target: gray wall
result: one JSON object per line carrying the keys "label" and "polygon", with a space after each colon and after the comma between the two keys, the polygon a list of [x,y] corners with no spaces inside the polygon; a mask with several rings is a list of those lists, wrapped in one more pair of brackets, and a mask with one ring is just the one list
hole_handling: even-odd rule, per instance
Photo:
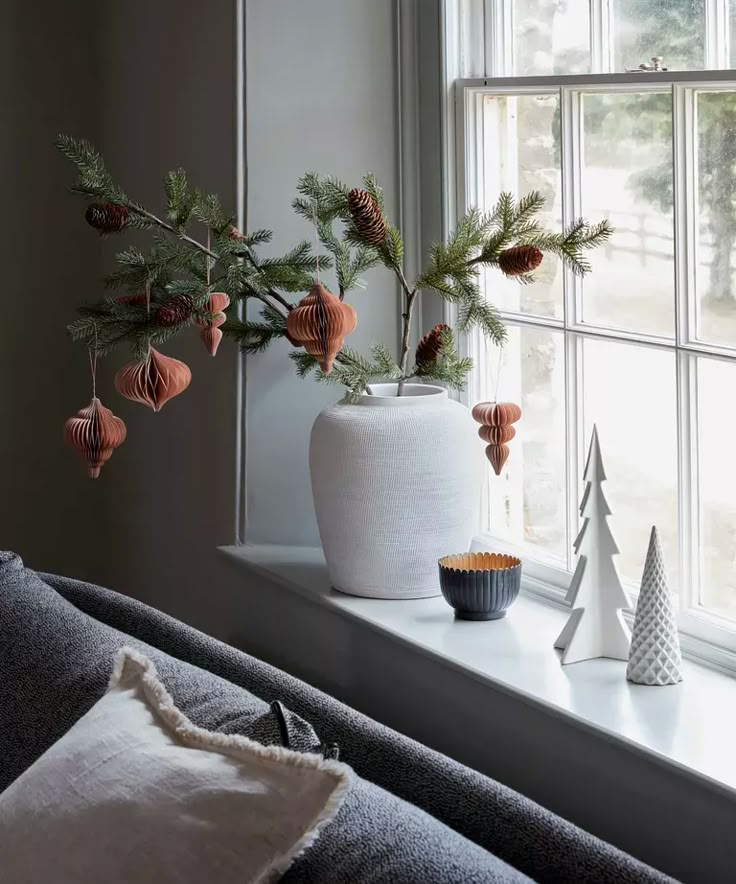
{"label": "gray wall", "polygon": [[103,558],[100,540],[104,536],[105,488],[85,480],[83,470],[62,442],[64,420],[89,402],[91,392],[85,352],[72,347],[63,330],[78,301],[95,297],[98,290],[99,244],[83,220],[83,207],[64,191],[70,180],[66,162],[51,147],[59,131],[84,131],[97,138],[98,58],[94,41],[83,38],[97,26],[97,4],[91,0],[65,4],[4,0],[0,49],[0,102],[3,124],[0,146],[1,193],[0,236],[3,257],[2,338],[0,349],[0,547],[17,549],[37,565],[91,577],[97,575]]}
{"label": "gray wall", "polygon": [[[394,0],[309,0],[250,0],[247,5],[247,33],[248,219],[250,228],[265,227],[275,229],[274,248],[282,251],[302,239],[313,237],[313,228],[289,209],[298,179],[306,170],[334,175],[355,186],[366,171],[375,173],[384,186],[389,214],[398,216],[395,33]],[[249,541],[309,545],[318,544],[308,473],[308,444],[310,427],[320,410],[340,397],[339,388],[296,378],[287,355],[289,348],[285,342],[272,347],[267,354],[248,359],[247,402],[247,536]],[[397,344],[397,291],[392,277],[382,268],[366,274],[367,289],[350,298],[358,313],[358,326],[348,343],[360,349],[375,341]]]}

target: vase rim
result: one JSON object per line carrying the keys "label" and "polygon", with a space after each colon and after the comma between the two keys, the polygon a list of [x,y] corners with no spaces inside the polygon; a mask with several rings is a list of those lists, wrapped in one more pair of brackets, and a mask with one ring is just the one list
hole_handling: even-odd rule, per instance
{"label": "vase rim", "polygon": [[397,407],[414,407],[448,398],[447,390],[443,387],[427,384],[405,384],[402,397],[396,395],[398,386],[397,382],[370,384],[373,395],[362,394],[357,404],[362,406]]}

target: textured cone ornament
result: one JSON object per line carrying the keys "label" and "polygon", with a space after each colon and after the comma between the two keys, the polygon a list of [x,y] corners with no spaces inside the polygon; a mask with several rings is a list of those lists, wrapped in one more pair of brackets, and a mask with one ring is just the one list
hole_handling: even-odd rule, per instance
{"label": "textured cone ornament", "polygon": [[317,359],[323,372],[328,375],[331,371],[335,358],[342,347],[346,336],[355,329],[357,321],[356,313],[353,308],[328,291],[323,285],[317,282],[297,307],[290,311],[287,320],[287,330],[289,338],[294,344],[303,346],[306,351]]}
{"label": "textured cone ornament", "polygon": [[64,433],[66,441],[76,449],[87,466],[89,477],[94,479],[99,476],[101,468],[110,458],[114,450],[125,440],[127,432],[124,422],[119,418],[113,415],[112,411],[104,407],[99,399],[94,397],[88,406],[80,410],[77,415],[68,419],[65,424]]}
{"label": "textured cone ornament", "polygon": [[348,210],[357,231],[363,241],[378,248],[384,241],[386,236],[386,225],[379,206],[376,201],[365,189],[355,188],[349,192],[347,200]]}
{"label": "textured cone ornament", "polygon": [[230,305],[230,299],[226,293],[214,292],[209,297],[206,309],[209,315],[204,319],[197,322],[201,329],[200,336],[211,356],[215,356],[223,336],[219,328],[226,320],[226,316],[223,311]]}
{"label": "textured cone ornament", "polygon": [[626,678],[634,683],[651,686],[661,686],[677,684],[683,680],[681,652],[678,633],[657,528],[653,527],[651,533],[633,627],[629,660]]}
{"label": "textured cone ornament", "polygon": [[521,276],[531,273],[539,266],[543,259],[543,253],[536,247],[529,245],[512,246],[502,251],[498,259],[499,267],[506,276]]}
{"label": "textured cone ornament", "polygon": [[115,377],[115,386],[118,392],[127,399],[147,405],[155,411],[159,411],[167,401],[185,390],[191,381],[191,371],[185,363],[151,349],[145,360],[129,363],[119,370]]}
{"label": "textured cone ornament", "polygon": [[415,357],[417,363],[422,364],[432,363],[437,360],[442,351],[443,343],[443,333],[450,328],[445,323],[436,325],[422,338],[417,346]]}
{"label": "textured cone ornament", "polygon": [[509,403],[481,402],[472,409],[472,416],[481,426],[477,433],[483,441],[489,443],[486,448],[486,455],[494,470],[495,474],[499,475],[509,456],[510,450],[506,443],[515,437],[516,431],[511,425],[519,420],[522,414],[521,408],[517,404]]}

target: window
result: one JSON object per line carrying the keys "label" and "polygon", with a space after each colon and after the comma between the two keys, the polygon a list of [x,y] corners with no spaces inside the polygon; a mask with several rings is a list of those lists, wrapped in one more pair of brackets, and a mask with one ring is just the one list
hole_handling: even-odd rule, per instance
{"label": "window", "polygon": [[[487,298],[499,307],[510,331],[508,345],[500,351],[477,334],[467,342],[475,364],[468,400],[516,400],[524,410],[510,458],[500,477],[491,474],[484,495],[485,533],[540,564],[537,574],[560,577],[574,568],[572,541],[577,531],[585,452],[593,424],[598,426],[609,481],[606,486],[622,577],[635,589],[641,576],[651,524],[658,526],[684,632],[705,643],[736,651],[736,459],[734,455],[732,404],[736,382],[736,73],[728,69],[736,55],[729,35],[736,33],[736,0],[461,0],[454,7],[461,23],[456,32],[474,37],[462,55],[465,76],[481,71],[482,77],[457,80],[458,212],[471,204],[490,210],[501,190],[543,192],[549,225],[608,217],[617,230],[607,246],[591,254],[592,274],[580,280],[547,255],[532,285],[522,286],[489,272],[484,282]],[[668,72],[633,70],[661,55]]]}

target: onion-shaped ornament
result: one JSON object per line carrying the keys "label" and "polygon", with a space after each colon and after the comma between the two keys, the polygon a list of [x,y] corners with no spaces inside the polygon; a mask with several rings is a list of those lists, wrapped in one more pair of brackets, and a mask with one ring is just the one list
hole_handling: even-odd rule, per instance
{"label": "onion-shaped ornament", "polygon": [[226,316],[223,311],[230,305],[230,299],[226,293],[214,292],[209,297],[206,310],[208,314],[206,319],[200,319],[197,323],[201,329],[200,336],[211,356],[215,356],[223,336],[219,328],[226,320]]}
{"label": "onion-shaped ornament", "polygon": [[514,438],[516,431],[511,425],[519,420],[522,414],[521,408],[514,403],[480,402],[472,410],[472,417],[481,425],[478,431],[480,438],[488,443],[485,453],[498,477],[509,456],[510,452],[507,442]]}
{"label": "onion-shaped ornament", "polygon": [[95,479],[99,476],[101,468],[110,458],[114,450],[122,444],[126,437],[127,431],[123,420],[115,416],[110,409],[105,408],[97,397],[93,397],[89,405],[79,410],[77,414],[66,421],[64,431],[65,440],[76,449],[87,466],[89,477]]}
{"label": "onion-shaped ornament", "polygon": [[121,368],[115,376],[115,386],[118,392],[126,398],[146,405],[158,412],[168,400],[183,392],[191,381],[191,371],[185,363],[171,357],[166,356],[152,348],[145,359],[129,363]]}
{"label": "onion-shaped ornament", "polygon": [[323,372],[327,375],[331,372],[335,358],[343,345],[345,337],[355,329],[357,322],[356,313],[352,306],[341,301],[318,282],[301,301],[298,306],[289,312],[287,319],[287,329],[289,340],[296,345],[303,346],[306,351],[317,359]]}

